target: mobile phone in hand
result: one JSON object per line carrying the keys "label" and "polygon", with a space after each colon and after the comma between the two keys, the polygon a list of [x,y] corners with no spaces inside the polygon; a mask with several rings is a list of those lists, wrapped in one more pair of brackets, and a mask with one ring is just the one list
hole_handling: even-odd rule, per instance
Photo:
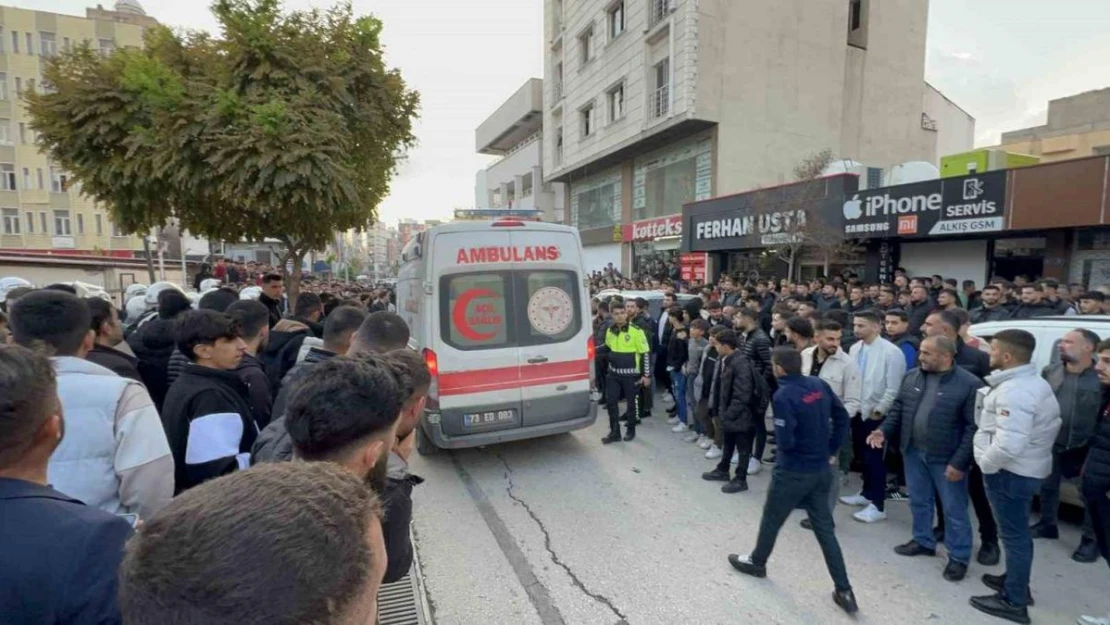
{"label": "mobile phone in hand", "polygon": [[116,515],[125,520],[134,528],[136,525],[139,519],[138,515],[134,514],[126,513]]}

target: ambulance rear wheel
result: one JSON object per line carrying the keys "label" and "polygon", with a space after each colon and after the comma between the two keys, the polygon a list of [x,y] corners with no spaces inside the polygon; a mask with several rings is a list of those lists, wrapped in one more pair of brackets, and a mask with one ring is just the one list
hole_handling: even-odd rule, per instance
{"label": "ambulance rear wheel", "polygon": [[416,446],[418,453],[422,456],[431,456],[437,454],[440,450],[432,441],[425,432],[423,426],[418,424],[416,428]]}

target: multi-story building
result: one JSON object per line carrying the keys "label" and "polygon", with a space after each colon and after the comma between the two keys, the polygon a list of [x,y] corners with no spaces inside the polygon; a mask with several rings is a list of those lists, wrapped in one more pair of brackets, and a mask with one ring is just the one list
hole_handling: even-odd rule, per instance
{"label": "multi-story building", "polygon": [[1051,162],[1100,155],[1110,155],[1110,87],[1049,101],[1047,121],[1044,125],[1003,133],[998,149],[1007,152],[1025,154],[1040,157],[1041,162]]}
{"label": "multi-story building", "polygon": [[401,249],[408,244],[410,240],[418,234],[424,231],[427,227],[425,223],[409,218],[399,219],[397,228],[399,236]]}
{"label": "multi-story building", "polygon": [[37,148],[29,116],[21,99],[25,91],[48,89],[42,78],[43,66],[47,58],[84,42],[105,53],[122,46],[142,46],[143,28],[157,22],[146,14],[136,0],[118,0],[113,10],[91,7],[83,17],[0,6],[0,217],[0,250],[62,254],[90,254],[128,256],[143,248],[142,237],[125,235],[110,221],[108,213],[81,192],[80,185],[71,183],[70,176]]}
{"label": "multi-story building", "polygon": [[475,208],[488,208],[538,209],[543,211],[545,221],[563,223],[564,192],[561,183],[544,183],[542,166],[543,126],[543,80],[531,78],[477,128],[475,134],[477,152],[501,157],[476,175]]}
{"label": "multi-story building", "polygon": [[[869,0],[758,0],[750,3],[731,0],[545,0],[544,171],[546,181],[567,184],[568,221],[581,229],[589,268],[599,268],[610,262],[632,271],[650,260],[673,260],[679,245],[683,204],[791,181],[795,167],[807,157],[827,149],[836,157],[882,168],[909,161],[938,162],[938,145],[950,150],[954,142],[937,140],[951,103],[928,95],[924,78],[928,0],[881,2]],[[928,112],[927,102],[946,110]]]}

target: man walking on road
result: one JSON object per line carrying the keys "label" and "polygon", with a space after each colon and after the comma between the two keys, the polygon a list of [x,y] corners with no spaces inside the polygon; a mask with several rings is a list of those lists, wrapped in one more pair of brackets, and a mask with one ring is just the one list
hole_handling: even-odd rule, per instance
{"label": "man walking on road", "polygon": [[[725,493],[743,492],[749,489],[746,480],[748,462],[756,430],[756,419],[762,419],[766,409],[768,392],[762,378],[743,353],[739,353],[738,338],[734,332],[725,331],[718,334],[716,339],[721,359],[721,371],[716,405],[723,432],[724,453],[716,469],[701,476],[708,481],[728,481],[721,489]],[[729,462],[734,452],[738,452],[739,459],[735,477],[730,480],[729,471]]]}
{"label": "man walking on road", "polygon": [[980,390],[982,409],[977,418],[978,429],[974,437],[974,456],[985,477],[986,489],[998,520],[1006,562],[1006,572],[1000,576],[985,574],[981,580],[997,594],[970,598],[971,605],[982,612],[1017,623],[1030,623],[1027,607],[1031,600],[1029,582],[1033,559],[1033,544],[1029,523],[1032,501],[1043,479],[1052,473],[1052,448],[1061,424],[1059,404],[1048,382],[1041,378],[1037,369],[1030,361],[1036,345],[1035,337],[1025,330],[1011,329],[998,332],[992,339],[991,368],[996,372],[986,378],[989,391]]}
{"label": "man walking on road", "polygon": [[613,303],[609,307],[613,322],[606,334],[608,370],[606,377],[605,399],[610,423],[610,434],[602,439],[603,445],[621,441],[619,403],[622,398],[626,401],[627,432],[624,441],[632,441],[635,437],[635,430],[640,412],[639,403],[643,395],[640,389],[650,387],[651,380],[650,355],[650,345],[647,334],[629,321],[624,305]]}
{"label": "man walking on road", "polygon": [[848,413],[826,382],[817,378],[802,375],[802,358],[798,352],[786,346],[774,349],[772,360],[779,387],[774,396],[774,423],[778,445],[778,457],[764,508],[755,550],[749,555],[729,555],[729,562],[738,571],[756,577],[765,577],[767,563],[780,530],[792,510],[800,506],[806,509],[829,571],[835,583],[834,602],[849,614],[857,612],[858,608],[847,574],[841,550],[835,535],[832,514],[827,501],[834,479],[830,462],[846,439],[848,431]]}

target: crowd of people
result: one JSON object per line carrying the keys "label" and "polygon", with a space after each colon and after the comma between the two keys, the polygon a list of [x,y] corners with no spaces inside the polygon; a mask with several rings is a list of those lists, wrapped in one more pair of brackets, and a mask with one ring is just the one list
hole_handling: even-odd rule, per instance
{"label": "crowd of people", "polygon": [[[659,395],[668,407],[670,429],[714,463],[702,479],[722,482],[723,493],[742,493],[769,462],[774,468],[755,551],[728,559],[740,572],[763,577],[778,531],[795,507],[808,510],[802,526],[814,531],[835,584],[834,602],[850,614],[858,609],[835,535],[833,511],[837,503],[858,508],[851,517],[867,524],[885,521],[888,501],[908,501],[912,519],[911,539],[892,548],[901,557],[934,557],[943,543],[948,559],[943,578],[956,583],[966,578],[974,554],[979,565],[994,566],[1005,556],[1004,575],[982,574],[982,582],[992,593],[970,597],[970,605],[985,613],[1017,623],[1030,623],[1033,538],[1057,541],[1061,483],[1077,481],[1086,505],[1082,536],[1072,559],[1087,564],[1110,554],[1110,342],[1083,326],[1083,316],[1107,314],[1107,288],[1092,291],[1050,280],[993,280],[981,289],[938,276],[915,278],[899,269],[892,284],[865,284],[851,276],[810,282],[721,280],[716,286],[685,285],[666,280],[637,284],[610,267],[593,275],[597,389],[610,419],[605,445],[631,441]],[[971,324],[1004,319],[1027,319],[1052,315],[1074,316],[1076,327],[1060,339],[1057,358],[1044,370],[1032,363],[1036,337],[1022,329],[1004,329],[985,341],[969,334]],[[664,290],[662,310],[653,316],[648,299],[604,292],[606,288]],[[840,496],[850,470],[861,473],[862,489]],[[1081,616],[1080,625],[1110,625],[1110,616]],[[1031,525],[1034,498],[1040,496],[1040,520]],[[975,552],[971,511],[978,520],[979,549]]]}
{"label": "crowd of people", "polygon": [[280,279],[259,275],[263,297],[245,297],[228,285],[207,289],[196,306],[176,287],[153,288],[155,304],[125,326],[118,309],[102,298],[81,298],[65,285],[8,291],[0,315],[0,555],[0,622],[16,625],[55,623],[100,625],[294,623],[361,624],[376,622],[378,588],[406,576],[414,558],[409,536],[413,487],[423,481],[407,469],[431,377],[422,356],[408,348],[409,330],[380,291],[343,299],[306,290],[287,311]]}

